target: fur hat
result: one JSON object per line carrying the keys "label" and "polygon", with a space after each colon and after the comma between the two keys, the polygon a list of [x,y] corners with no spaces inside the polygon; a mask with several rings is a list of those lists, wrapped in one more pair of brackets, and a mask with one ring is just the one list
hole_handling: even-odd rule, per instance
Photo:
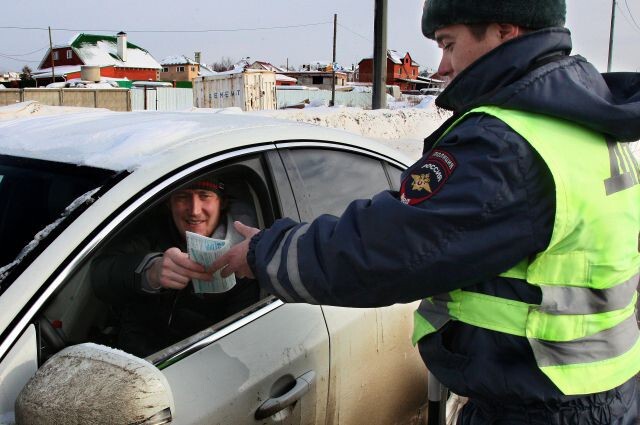
{"label": "fur hat", "polygon": [[565,0],[429,0],[425,0],[422,19],[422,31],[425,36],[431,39],[435,38],[434,34],[436,30],[446,26],[457,24],[500,23],[515,24],[526,28],[535,29],[557,26],[564,26],[566,11]]}

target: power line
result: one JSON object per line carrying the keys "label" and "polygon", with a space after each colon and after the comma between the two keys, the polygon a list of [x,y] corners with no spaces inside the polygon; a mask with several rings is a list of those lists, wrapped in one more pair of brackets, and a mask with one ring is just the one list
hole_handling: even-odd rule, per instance
{"label": "power line", "polygon": [[636,28],[640,29],[640,27],[636,21],[630,8],[627,0],[625,0],[625,4],[629,13],[630,16],[633,21],[634,25],[635,23]]}
{"label": "power line", "polygon": [[372,43],[374,41],[354,31],[343,25],[339,23],[338,22],[338,26],[352,33],[353,34],[358,36]]}
{"label": "power line", "polygon": [[1,53],[0,54],[0,55],[7,56],[18,57],[32,55],[30,54],[36,53],[40,51],[44,50],[48,48],[48,46],[46,46],[39,49],[35,50],[31,52],[20,54]]}
{"label": "power line", "polygon": [[[307,27],[330,24],[333,22],[325,21],[327,22],[322,22],[294,25],[264,27],[242,28],[220,29],[183,30],[127,30],[126,33],[196,33],[219,32],[229,32],[252,31],[286,29]],[[114,33],[122,30],[106,29],[80,29],[58,28],[51,28],[52,31],[81,32],[109,32]],[[48,28],[38,27],[0,26],[0,29],[31,30],[41,30],[48,31]]]}
{"label": "power line", "polygon": [[15,58],[8,55],[5,55],[0,53],[0,57],[12,60],[19,62],[39,63],[41,62],[37,60],[36,61],[32,60],[20,59]]}
{"label": "power line", "polygon": [[639,27],[632,22],[627,16],[626,13],[619,3],[616,3],[616,5],[626,21],[632,28],[640,33],[640,27]]}

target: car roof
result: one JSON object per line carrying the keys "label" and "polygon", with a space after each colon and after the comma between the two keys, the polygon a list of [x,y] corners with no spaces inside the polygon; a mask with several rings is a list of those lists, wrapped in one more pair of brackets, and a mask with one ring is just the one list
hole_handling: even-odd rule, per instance
{"label": "car roof", "polygon": [[2,154],[21,157],[97,167],[117,171],[147,168],[158,162],[187,162],[200,156],[212,154],[233,148],[239,148],[259,144],[290,140],[323,140],[351,144],[405,162],[402,154],[384,145],[350,133],[318,126],[290,121],[225,110],[212,110],[212,112],[162,112],[150,111],[128,112],[94,111],[51,116],[41,116],[0,122],[0,148]]}

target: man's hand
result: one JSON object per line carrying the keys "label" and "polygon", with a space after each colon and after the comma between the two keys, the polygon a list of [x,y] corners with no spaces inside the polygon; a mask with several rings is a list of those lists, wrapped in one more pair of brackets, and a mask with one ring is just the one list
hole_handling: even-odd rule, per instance
{"label": "man's hand", "polygon": [[183,252],[178,248],[174,247],[166,250],[161,258],[156,259],[146,273],[146,277],[149,284],[153,289],[163,288],[180,290],[185,288],[191,279],[211,280],[211,274],[206,271],[205,267],[189,259],[188,254]]}
{"label": "man's hand", "polygon": [[253,279],[255,277],[248,264],[246,259],[248,251],[249,244],[252,237],[259,232],[259,229],[247,226],[236,220],[233,224],[236,230],[245,237],[244,241],[234,246],[225,254],[216,260],[208,270],[213,273],[220,269],[223,278],[235,273],[237,279],[246,277]]}

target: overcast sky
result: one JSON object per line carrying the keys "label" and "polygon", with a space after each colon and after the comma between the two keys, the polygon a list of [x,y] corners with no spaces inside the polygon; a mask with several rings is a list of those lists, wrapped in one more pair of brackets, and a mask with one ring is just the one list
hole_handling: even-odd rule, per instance
{"label": "overcast sky", "polygon": [[[35,69],[45,53],[49,43],[47,30],[9,29],[5,27],[53,27],[53,44],[66,44],[76,32],[114,34],[121,30],[127,31],[130,41],[146,49],[159,61],[164,57],[182,54],[193,57],[193,51],[202,51],[202,62],[211,63],[226,57],[236,61],[243,57],[270,62],[277,65],[297,66],[318,61],[330,61],[332,54],[333,14],[338,13],[337,61],[344,66],[356,64],[364,57],[372,56],[373,42],[374,0],[259,0],[188,2],[161,0],[146,2],[115,0],[108,1],[32,0],[27,3],[14,1],[4,2],[0,18],[0,71],[19,70],[26,64]],[[585,56],[601,71],[606,71],[612,0],[567,0],[568,15],[567,26],[573,32],[574,52]],[[388,25],[388,48],[410,53],[422,68],[437,68],[439,52],[434,43],[424,38],[419,30],[423,0],[389,0]],[[640,0],[618,0],[615,29],[613,71],[640,71]],[[150,32],[172,30],[236,30],[232,31],[184,32]]]}

